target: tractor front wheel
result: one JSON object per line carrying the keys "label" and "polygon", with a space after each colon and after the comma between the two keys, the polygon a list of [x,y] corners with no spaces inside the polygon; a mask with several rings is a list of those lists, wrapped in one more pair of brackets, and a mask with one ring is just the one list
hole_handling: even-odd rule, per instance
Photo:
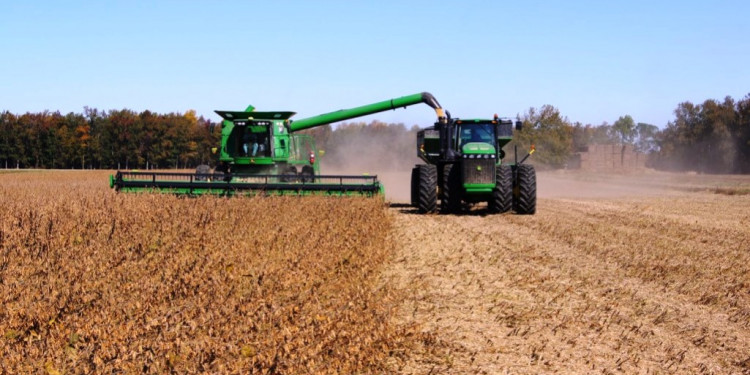
{"label": "tractor front wheel", "polygon": [[460,212],[462,199],[461,197],[460,168],[455,165],[457,164],[446,164],[443,168],[443,175],[441,201],[441,213],[456,213]]}
{"label": "tractor front wheel", "polygon": [[526,164],[521,164],[516,167],[515,174],[516,172],[515,180],[513,206],[514,211],[518,214],[534,214],[536,210],[536,176],[534,166]]}
{"label": "tractor front wheel", "polygon": [[420,178],[418,165],[412,169],[411,177],[410,194],[410,200],[411,206],[417,208],[419,199],[419,182]]}
{"label": "tractor front wheel", "polygon": [[511,210],[513,198],[513,180],[511,167],[507,165],[501,165],[497,168],[496,179],[496,183],[494,188],[492,191],[492,196],[488,203],[488,209],[490,213],[504,213]]}

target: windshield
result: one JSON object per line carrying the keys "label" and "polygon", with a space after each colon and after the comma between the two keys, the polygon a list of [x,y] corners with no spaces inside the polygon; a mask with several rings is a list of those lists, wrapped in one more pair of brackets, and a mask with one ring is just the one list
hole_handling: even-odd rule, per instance
{"label": "windshield", "polygon": [[478,142],[491,144],[494,147],[496,143],[495,134],[495,129],[494,125],[485,123],[486,124],[463,124],[460,128],[460,143],[461,147],[467,143],[474,142]]}

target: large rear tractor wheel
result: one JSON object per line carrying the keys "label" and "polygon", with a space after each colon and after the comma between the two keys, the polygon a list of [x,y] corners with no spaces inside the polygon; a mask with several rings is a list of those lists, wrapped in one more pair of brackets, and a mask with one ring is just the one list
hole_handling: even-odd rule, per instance
{"label": "large rear tractor wheel", "polygon": [[418,197],[417,208],[420,213],[432,213],[436,211],[437,201],[437,170],[435,165],[418,165],[417,167],[419,172],[418,191]]}
{"label": "large rear tractor wheel", "polygon": [[441,213],[456,213],[460,212],[462,199],[461,195],[460,172],[460,168],[455,164],[446,164],[443,168],[443,174],[441,202]]}
{"label": "large rear tractor wheel", "polygon": [[518,214],[534,214],[536,210],[536,176],[534,167],[531,165],[523,164],[516,167],[515,173],[516,172],[514,188],[513,207],[514,211]]}
{"label": "large rear tractor wheel", "polygon": [[418,207],[419,193],[419,169],[416,165],[412,170],[411,176],[410,195],[410,203],[414,208]]}
{"label": "large rear tractor wheel", "polygon": [[513,179],[511,166],[506,165],[502,165],[497,168],[496,177],[496,182],[495,187],[492,191],[492,195],[488,203],[488,209],[490,213],[504,213],[511,210],[513,201]]}

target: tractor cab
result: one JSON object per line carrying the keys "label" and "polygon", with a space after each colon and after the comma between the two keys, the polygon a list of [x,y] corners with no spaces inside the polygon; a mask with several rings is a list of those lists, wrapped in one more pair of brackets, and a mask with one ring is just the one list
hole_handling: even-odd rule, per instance
{"label": "tractor cab", "polygon": [[456,127],[457,136],[455,137],[457,144],[456,150],[463,154],[475,154],[479,153],[486,154],[491,154],[495,153],[496,141],[496,133],[495,124],[477,121],[467,122],[459,120]]}
{"label": "tractor cab", "polygon": [[495,118],[491,120],[474,119],[470,120],[456,120],[454,124],[455,134],[454,138],[455,142],[454,148],[459,155],[486,155],[491,158],[497,157],[498,161],[503,158],[504,154],[502,149],[512,138],[512,121],[508,119],[501,119]]}

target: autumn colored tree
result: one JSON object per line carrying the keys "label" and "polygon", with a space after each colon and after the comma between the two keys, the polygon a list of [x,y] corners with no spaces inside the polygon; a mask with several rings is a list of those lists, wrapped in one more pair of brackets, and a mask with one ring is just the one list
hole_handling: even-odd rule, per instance
{"label": "autumn colored tree", "polygon": [[723,102],[710,99],[698,105],[688,102],[680,103],[675,111],[675,117],[658,136],[660,148],[658,163],[658,168],[678,170],[690,170],[706,173],[736,173],[748,170],[748,150],[750,146],[747,142],[747,121],[744,113],[748,97],[737,103],[730,97],[726,97]]}
{"label": "autumn colored tree", "polygon": [[[48,112],[15,114],[5,111],[0,112],[0,168],[192,168],[200,164],[216,165],[216,156],[210,150],[220,145],[220,126],[196,114],[194,110],[178,113],[157,114],[150,111],[137,112],[126,109],[105,111],[84,107],[83,113]],[[691,170],[707,173],[750,173],[750,94],[738,101],[727,96],[723,101],[707,100],[700,104],[681,102],[675,110],[675,117],[662,131],[655,125],[637,122],[629,115],[620,116],[612,125],[606,122],[599,125],[572,123],[551,105],[530,109],[518,118],[524,125],[523,130],[516,132],[514,141],[504,149],[510,153],[517,144],[522,157],[533,143],[538,150],[533,159],[536,163],[555,168],[563,167],[572,153],[593,144],[633,144],[636,150],[652,155],[652,167],[670,170]],[[418,162],[413,142],[419,128],[373,121],[369,123],[355,122],[323,126],[303,131],[315,138],[319,150],[324,150],[325,154],[320,160],[326,168],[368,171],[406,168]]]}
{"label": "autumn colored tree", "polygon": [[539,152],[534,154],[535,162],[554,168],[560,168],[564,167],[573,150],[573,132],[574,128],[566,117],[562,116],[558,109],[550,105],[545,105],[538,109],[531,107],[524,115],[519,117],[523,124],[522,130],[516,132],[513,143],[505,148],[511,150],[516,144],[524,154],[533,144]]}

